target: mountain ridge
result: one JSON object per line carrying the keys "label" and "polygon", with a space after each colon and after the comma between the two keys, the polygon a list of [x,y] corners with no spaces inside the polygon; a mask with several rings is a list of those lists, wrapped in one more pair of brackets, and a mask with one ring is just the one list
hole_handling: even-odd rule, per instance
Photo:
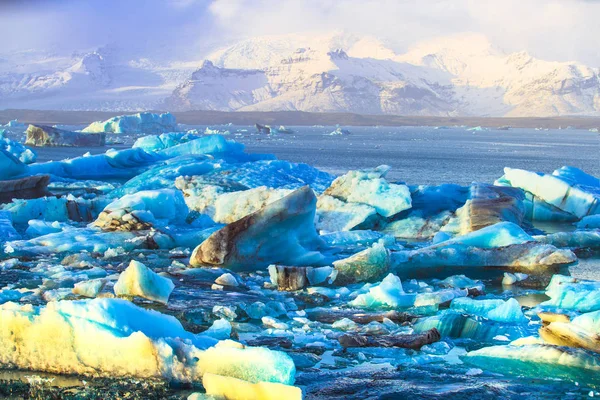
{"label": "mountain ridge", "polygon": [[49,55],[29,63],[26,55],[19,55],[23,60],[11,63],[10,57],[0,56],[0,108],[14,108],[121,111],[159,108],[174,111],[188,110],[346,112],[361,114],[447,116],[531,117],[535,116],[600,115],[600,79],[598,69],[577,63],[539,60],[526,52],[507,53],[494,46],[481,34],[463,34],[422,42],[403,52],[397,52],[376,38],[334,32],[323,36],[291,35],[249,38],[220,49],[197,61],[130,59],[110,47],[62,58]]}

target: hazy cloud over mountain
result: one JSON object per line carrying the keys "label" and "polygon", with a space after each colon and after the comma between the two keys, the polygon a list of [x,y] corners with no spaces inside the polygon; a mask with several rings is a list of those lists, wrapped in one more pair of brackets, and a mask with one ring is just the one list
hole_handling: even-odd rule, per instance
{"label": "hazy cloud over mountain", "polygon": [[49,48],[69,51],[92,48],[114,43],[125,49],[165,56],[173,55],[185,58],[199,58],[210,50],[237,39],[259,35],[297,32],[341,30],[362,35],[374,35],[383,39],[397,52],[402,52],[418,41],[438,36],[468,31],[481,33],[508,52],[526,50],[536,57],[560,61],[575,60],[591,65],[600,65],[600,51],[594,40],[600,33],[597,17],[600,13],[600,1],[585,0],[444,0],[434,1],[362,0],[337,1],[333,0],[129,0],[93,0],[89,1],[63,0],[53,1],[27,0],[23,1],[1,1],[0,6],[0,34],[4,39],[0,45],[1,53],[30,48]]}

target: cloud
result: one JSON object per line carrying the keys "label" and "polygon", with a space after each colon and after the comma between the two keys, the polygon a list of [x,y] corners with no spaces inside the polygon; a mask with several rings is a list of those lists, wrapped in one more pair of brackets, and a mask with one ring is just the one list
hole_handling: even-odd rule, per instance
{"label": "cloud", "polygon": [[0,41],[0,53],[29,48],[58,48],[71,51],[93,48],[113,42],[132,53],[148,54],[160,57],[200,58],[211,49],[240,38],[277,34],[340,31],[383,38],[399,53],[419,41],[461,32],[477,32],[486,35],[491,42],[508,51],[526,50],[538,57],[551,60],[576,60],[592,65],[600,65],[600,48],[594,41],[600,34],[600,25],[596,21],[600,11],[600,1],[593,0],[322,0],[22,0],[0,1],[0,37],[11,39]]}
{"label": "cloud", "polygon": [[600,65],[600,48],[595,43],[595,38],[600,35],[600,24],[596,23],[600,11],[600,1],[586,0],[353,0],[216,0],[208,8],[220,28],[228,27],[229,33],[245,36],[294,32],[341,30],[386,38],[397,46],[397,50],[403,50],[418,41],[461,32],[477,32],[488,36],[492,42],[509,51],[526,50],[539,57],[554,60],[577,60],[594,65]]}

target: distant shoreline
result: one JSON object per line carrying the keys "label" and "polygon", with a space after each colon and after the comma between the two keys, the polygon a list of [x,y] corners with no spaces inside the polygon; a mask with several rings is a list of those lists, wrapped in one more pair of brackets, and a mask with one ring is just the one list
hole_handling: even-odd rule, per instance
{"label": "distant shoreline", "polygon": [[[193,125],[215,125],[231,123],[238,125],[252,125],[256,123],[274,125],[294,125],[301,126],[324,125],[361,126],[478,126],[493,128],[503,127],[556,129],[561,128],[585,129],[600,128],[600,117],[571,116],[565,117],[431,117],[423,116],[371,115],[364,115],[349,113],[315,113],[295,111],[249,112],[194,111],[173,112],[179,123]],[[134,113],[139,111],[124,112],[40,110],[8,109],[0,111],[0,122],[5,123],[10,120],[17,119],[22,123],[49,124],[82,125],[120,115]]]}

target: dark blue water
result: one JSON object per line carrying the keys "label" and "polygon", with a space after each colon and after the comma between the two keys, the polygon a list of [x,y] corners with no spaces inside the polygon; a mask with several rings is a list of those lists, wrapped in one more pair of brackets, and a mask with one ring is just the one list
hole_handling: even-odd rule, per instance
{"label": "dark blue water", "polygon": [[[345,136],[328,136],[335,127],[288,127],[294,130],[295,134],[257,135],[254,127],[242,126],[220,126],[220,130],[228,130],[231,134],[226,137],[245,143],[249,152],[271,153],[284,160],[307,163],[335,174],[341,174],[351,169],[374,167],[381,164],[392,166],[388,178],[414,184],[433,184],[448,183],[469,184],[474,181],[492,182],[503,174],[503,167],[519,168],[542,172],[550,172],[564,165],[574,166],[600,177],[600,137],[598,133],[581,130],[544,130],[522,129],[470,131],[465,128],[436,129],[431,127],[346,127],[352,134]],[[136,136],[119,136],[125,143],[104,148],[37,148],[39,161],[57,160],[77,156],[89,151],[93,154],[100,153],[111,147],[122,148],[132,144]],[[188,126],[202,132],[207,126]]]}

